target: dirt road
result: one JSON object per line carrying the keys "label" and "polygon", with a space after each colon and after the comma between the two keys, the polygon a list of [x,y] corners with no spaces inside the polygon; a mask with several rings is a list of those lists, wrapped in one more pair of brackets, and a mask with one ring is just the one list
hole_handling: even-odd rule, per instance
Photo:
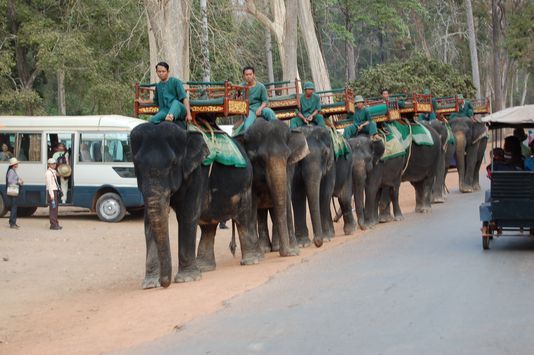
{"label": "dirt road", "polygon": [[[95,216],[86,212],[72,209],[60,213],[60,222],[64,228],[61,232],[48,230],[47,210],[41,208],[34,217],[19,219],[20,230],[8,229],[7,217],[0,220],[0,353],[53,353],[57,354],[84,353],[97,353],[119,349],[141,343],[172,332],[194,318],[211,313],[223,307],[227,300],[265,283],[276,274],[295,264],[304,262],[317,253],[348,243],[358,243],[361,230],[348,237],[343,235],[341,222],[336,224],[336,238],[319,249],[312,247],[302,249],[299,257],[281,258],[275,253],[270,253],[260,265],[243,267],[239,265],[239,257],[233,258],[228,250],[231,230],[218,230],[216,240],[217,271],[203,274],[202,281],[184,284],[173,284],[167,289],[140,290],[144,274],[145,248],[142,219],[129,217],[117,224],[100,223]],[[401,204],[407,219],[414,212],[414,189],[408,184],[403,184],[401,190]],[[177,265],[177,222],[171,218],[171,239],[174,273]],[[448,188],[457,189],[457,173],[450,173],[448,179]]]}

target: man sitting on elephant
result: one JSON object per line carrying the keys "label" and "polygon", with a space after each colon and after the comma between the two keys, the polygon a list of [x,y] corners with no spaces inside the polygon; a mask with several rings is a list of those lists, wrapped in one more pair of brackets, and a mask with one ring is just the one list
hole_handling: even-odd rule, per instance
{"label": "man sitting on elephant", "polygon": [[292,128],[294,128],[310,124],[323,127],[326,127],[324,117],[320,114],[321,106],[321,101],[319,95],[314,93],[315,89],[313,82],[306,82],[303,88],[305,93],[300,95],[300,107],[296,110],[297,116],[291,119],[290,126]]}
{"label": "man sitting on elephant", "polygon": [[349,126],[344,129],[343,136],[347,139],[354,137],[361,133],[368,134],[369,136],[373,136],[377,134],[377,124],[373,121],[369,112],[364,106],[364,100],[361,95],[357,95],[355,99],[356,106],[355,111],[349,118],[353,123]]}
{"label": "man sitting on elephant", "polygon": [[457,113],[453,113],[450,115],[450,119],[453,119],[459,117],[465,117],[472,118],[474,115],[474,111],[472,103],[468,100],[464,99],[463,95],[458,93],[457,97],[459,101],[459,110]]}
{"label": "man sitting on elephant", "polygon": [[[418,117],[419,120],[424,121],[432,121],[436,119],[437,118],[436,114],[437,106],[437,102],[435,98],[433,97],[431,102],[432,106],[432,111],[428,113],[420,113]],[[423,92],[424,95],[431,95],[431,91],[429,89],[425,89]]]}
{"label": "man sitting on elephant", "polygon": [[245,132],[255,121],[256,117],[261,116],[268,121],[272,121],[276,120],[276,116],[273,110],[267,107],[268,101],[267,88],[260,82],[256,81],[255,72],[254,68],[252,66],[248,66],[243,69],[243,75],[245,82],[241,84],[248,87],[249,113],[245,120],[243,128]]}
{"label": "man sitting on elephant", "polygon": [[186,122],[191,122],[192,118],[189,101],[181,80],[169,76],[169,65],[165,62],[161,62],[156,65],[156,72],[160,80],[155,87],[155,91],[153,100],[147,100],[137,99],[138,103],[145,105],[150,104],[154,104],[158,106],[159,110],[157,114],[151,117],[150,122],[158,124],[163,121],[169,121],[177,123],[182,128],[186,129]]}

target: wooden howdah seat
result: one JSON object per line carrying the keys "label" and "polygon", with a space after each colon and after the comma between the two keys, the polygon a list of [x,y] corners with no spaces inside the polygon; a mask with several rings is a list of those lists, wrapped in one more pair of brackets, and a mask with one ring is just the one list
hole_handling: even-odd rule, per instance
{"label": "wooden howdah seat", "polygon": [[490,102],[489,98],[484,98],[480,99],[476,99],[472,100],[472,102],[474,114],[487,114],[491,113],[491,109]]}
{"label": "wooden howdah seat", "polygon": [[459,112],[459,100],[457,96],[454,96],[450,97],[446,97],[436,98],[437,108],[436,113],[438,116],[438,118],[449,115],[453,113]]}
{"label": "wooden howdah seat", "polygon": [[[199,113],[209,113],[216,117],[222,117],[242,115],[248,115],[249,104],[248,103],[248,88],[245,86],[234,85],[227,80],[219,82],[195,82],[191,81],[184,83],[185,88],[189,98],[193,120]],[[155,84],[145,84],[135,83],[135,99],[142,98],[147,99],[152,96],[155,89]],[[144,105],[137,102],[137,99],[134,103],[134,116],[145,115],[155,115],[158,111],[157,105]]]}
{"label": "wooden howdah seat", "polygon": [[285,81],[273,82],[265,84],[268,94],[268,107],[272,109],[279,120],[288,120],[296,116],[296,111],[300,106],[300,97],[301,93],[300,84],[300,80],[296,79],[293,81]]}

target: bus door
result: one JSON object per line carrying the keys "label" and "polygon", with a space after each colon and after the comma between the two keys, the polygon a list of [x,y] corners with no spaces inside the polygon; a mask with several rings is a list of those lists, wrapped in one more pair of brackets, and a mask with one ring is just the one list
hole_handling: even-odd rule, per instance
{"label": "bus door", "polygon": [[63,204],[68,204],[72,203],[73,197],[74,177],[76,168],[75,163],[76,159],[74,159],[76,152],[74,141],[74,132],[63,132],[59,133],[47,133],[47,158],[54,158],[57,162],[56,168],[58,173],[58,179],[63,195],[59,202]]}

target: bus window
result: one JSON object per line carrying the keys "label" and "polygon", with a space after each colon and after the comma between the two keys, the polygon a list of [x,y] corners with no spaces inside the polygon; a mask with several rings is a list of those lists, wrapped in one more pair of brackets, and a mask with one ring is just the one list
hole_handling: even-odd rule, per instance
{"label": "bus window", "polygon": [[80,133],[80,151],[79,162],[102,162],[102,150],[104,139],[104,134],[98,133]]}
{"label": "bus window", "polygon": [[0,161],[9,161],[14,156],[15,136],[17,136],[13,133],[1,133],[0,136]]}
{"label": "bus window", "polygon": [[15,142],[14,154],[19,161],[26,161],[41,162],[41,133],[18,133]]}
{"label": "bus window", "polygon": [[103,153],[105,163],[106,162],[131,162],[132,160],[128,134],[124,133],[106,133],[105,136],[105,143]]}

